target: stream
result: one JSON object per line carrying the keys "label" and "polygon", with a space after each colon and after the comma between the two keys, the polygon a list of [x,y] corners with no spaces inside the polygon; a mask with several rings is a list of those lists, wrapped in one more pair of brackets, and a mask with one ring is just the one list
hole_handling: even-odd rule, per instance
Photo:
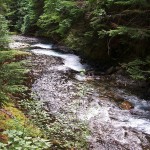
{"label": "stream", "polygon": [[[88,128],[90,131],[90,136],[87,137],[87,141],[89,142],[89,150],[150,150],[150,101],[142,99],[137,96],[133,94],[128,90],[122,87],[117,86],[114,81],[108,80],[109,76],[96,75],[92,73],[92,67],[88,64],[81,63],[80,57],[74,54],[64,52],[60,50],[53,50],[54,45],[44,40],[36,38],[21,36],[13,36],[12,38],[14,41],[9,45],[13,49],[19,49],[23,50],[25,49],[29,51],[34,55],[33,66],[33,71],[35,76],[37,76],[32,86],[32,92],[36,94],[34,98],[46,103],[49,110],[53,115],[59,118],[63,115],[66,119],[65,122],[69,118],[72,113],[75,114],[78,120],[87,124]],[[122,105],[126,105],[129,104],[132,106],[130,109],[123,109]],[[120,77],[120,82],[131,82],[125,79]]]}

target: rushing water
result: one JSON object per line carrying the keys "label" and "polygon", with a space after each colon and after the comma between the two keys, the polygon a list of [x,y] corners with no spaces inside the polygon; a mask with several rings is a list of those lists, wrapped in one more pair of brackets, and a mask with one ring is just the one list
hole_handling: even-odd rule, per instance
{"label": "rushing water", "polygon": [[52,47],[52,45],[50,44],[45,44],[37,43],[39,44],[35,44],[30,47],[39,47],[45,49],[51,49]]}
{"label": "rushing water", "polygon": [[[106,80],[100,80],[101,77],[98,78],[94,76],[90,77],[79,72],[83,72],[87,69],[87,65],[80,63],[80,57],[73,54],[66,54],[56,51],[52,50],[53,46],[52,44],[44,44],[39,41],[34,39],[32,43],[27,42],[29,38],[24,38],[27,40],[21,40],[21,42],[25,42],[29,43],[33,53],[39,56],[47,56],[50,58],[46,61],[44,61],[45,65],[43,69],[43,74],[33,83],[32,91],[36,94],[37,98],[44,102],[48,103],[51,113],[59,117],[63,114],[69,118],[70,112],[74,112],[77,116],[80,121],[87,123],[90,131],[91,131],[91,135],[89,139],[90,143],[90,150],[127,150],[125,149],[134,150],[150,150],[150,145],[149,141],[150,137],[150,102],[140,99],[136,96],[131,94],[124,89],[120,89],[116,87],[112,87]],[[119,95],[122,96],[125,101],[131,102],[134,106],[131,110],[124,110],[120,108],[116,102],[115,102],[108,96],[110,91]],[[59,58],[63,61],[56,60],[56,58]],[[40,60],[39,60],[38,64],[41,65]],[[15,37],[15,41],[17,41]]]}
{"label": "rushing water", "polygon": [[[41,50],[35,49],[31,51],[34,52],[36,54],[52,56],[59,57],[63,59],[64,65],[63,65],[66,69],[69,68],[71,69],[79,72],[84,70],[85,68],[85,66],[80,63],[80,58],[78,56],[71,54],[63,54],[56,52],[52,50]],[[40,49],[41,48],[46,47],[50,47],[50,45],[42,44],[44,45],[39,44]]]}

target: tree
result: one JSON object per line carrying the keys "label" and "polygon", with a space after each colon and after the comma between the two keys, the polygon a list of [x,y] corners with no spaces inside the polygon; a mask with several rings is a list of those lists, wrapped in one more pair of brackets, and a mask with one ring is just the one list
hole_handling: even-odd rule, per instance
{"label": "tree", "polygon": [[11,1],[8,7],[9,7],[9,10],[7,16],[8,20],[10,21],[9,26],[11,30],[15,30],[24,34],[35,33],[38,29],[36,23],[40,15],[41,15],[43,11],[43,7],[44,1],[42,0],[11,0]]}
{"label": "tree", "polygon": [[8,49],[8,35],[9,33],[7,25],[7,21],[4,15],[4,11],[6,14],[6,3],[3,1],[0,2],[1,6],[3,6],[1,10],[0,19],[0,58],[0,105],[4,104],[11,96],[11,94],[13,94],[17,92],[22,92],[25,88],[22,84],[24,77],[23,75],[26,71],[22,64],[22,62],[17,62],[17,57],[20,55],[26,55],[26,53],[24,52],[22,52],[11,50]]}
{"label": "tree", "polygon": [[0,48],[6,48],[8,43],[8,31],[7,22],[4,16],[5,15],[0,14]]}
{"label": "tree", "polygon": [[0,2],[1,9],[0,7],[0,48],[4,48],[7,47],[8,41],[8,30],[7,21],[4,15],[6,11],[6,3],[2,0]]}
{"label": "tree", "polygon": [[73,49],[77,50],[90,59],[99,63],[100,64],[113,63],[124,62],[124,61],[128,62],[133,60],[139,58],[145,59],[147,55],[150,55],[149,47],[150,31],[149,27],[150,25],[150,4],[148,0],[85,0],[29,0],[12,0],[8,7],[10,8],[9,15],[7,16],[11,23],[15,28],[18,31],[24,34],[31,34],[49,37],[64,42],[68,46]]}

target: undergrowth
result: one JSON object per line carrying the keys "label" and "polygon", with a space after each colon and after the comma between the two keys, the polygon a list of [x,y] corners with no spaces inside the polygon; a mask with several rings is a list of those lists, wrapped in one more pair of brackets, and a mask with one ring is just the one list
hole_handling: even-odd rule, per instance
{"label": "undergrowth", "polygon": [[[22,100],[24,101],[20,101],[20,106],[25,110],[29,110],[25,112],[27,112],[27,116],[29,116],[33,123],[34,124],[40,128],[42,132],[49,140],[51,144],[51,149],[81,149],[86,150],[88,145],[86,140],[87,136],[89,133],[87,129],[85,124],[82,123],[75,118],[73,117],[68,123],[68,119],[64,119],[65,116],[57,117],[55,117],[49,112],[44,109],[44,103],[34,100]],[[75,121],[70,121],[73,120]]]}

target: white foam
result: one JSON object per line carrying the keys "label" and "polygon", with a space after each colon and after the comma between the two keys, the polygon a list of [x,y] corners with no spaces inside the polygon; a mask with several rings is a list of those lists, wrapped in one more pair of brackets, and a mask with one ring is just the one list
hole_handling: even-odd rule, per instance
{"label": "white foam", "polygon": [[149,134],[150,134],[150,122],[146,120],[142,119],[132,118],[130,115],[130,118],[125,122],[116,122],[118,123],[114,126],[119,127],[123,126],[122,127],[124,126],[125,127],[130,127],[138,130],[139,131]]}
{"label": "white foam", "polygon": [[45,49],[51,49],[52,47],[52,45],[50,44],[44,44],[38,43],[40,44],[35,44],[30,47],[37,47]]}
{"label": "white foam", "polygon": [[85,69],[84,64],[83,66],[80,62],[80,58],[77,56],[73,54],[63,54],[56,52],[52,50],[41,50],[35,49],[31,51],[34,52],[36,54],[41,54],[58,57],[62,58],[64,61],[64,66],[69,68],[71,69],[79,72],[84,70]]}

